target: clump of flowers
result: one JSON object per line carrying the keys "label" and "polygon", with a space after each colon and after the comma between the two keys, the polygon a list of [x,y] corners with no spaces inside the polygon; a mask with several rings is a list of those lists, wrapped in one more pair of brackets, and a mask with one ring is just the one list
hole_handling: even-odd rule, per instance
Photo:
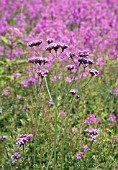
{"label": "clump of flowers", "polygon": [[16,139],[16,144],[20,146],[24,145],[26,143],[32,138],[33,138],[33,135],[31,134],[21,134],[17,140]]}

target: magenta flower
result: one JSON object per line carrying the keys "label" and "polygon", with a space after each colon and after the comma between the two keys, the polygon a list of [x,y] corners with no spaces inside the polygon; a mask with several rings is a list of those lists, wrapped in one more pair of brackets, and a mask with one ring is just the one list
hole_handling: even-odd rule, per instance
{"label": "magenta flower", "polygon": [[14,73],[13,76],[14,80],[15,79],[20,76],[20,73]]}
{"label": "magenta flower", "polygon": [[22,98],[21,95],[17,95],[17,98],[20,99]]}
{"label": "magenta flower", "polygon": [[88,146],[87,145],[83,145],[82,147],[85,153],[88,149]]}
{"label": "magenta flower", "polygon": [[28,87],[28,80],[24,79],[21,81],[21,85],[24,87]]}
{"label": "magenta flower", "polygon": [[60,115],[60,116],[64,116],[65,112],[62,110],[59,111]]}
{"label": "magenta flower", "polygon": [[48,102],[49,105],[53,105],[53,101],[50,99]]}
{"label": "magenta flower", "polygon": [[83,152],[79,152],[76,154],[76,158],[79,159],[83,156]]}
{"label": "magenta flower", "polygon": [[16,144],[20,146],[24,145],[24,144],[30,140],[33,136],[32,134],[21,134],[17,140],[16,139]]}
{"label": "magenta flower", "polygon": [[114,90],[114,94],[115,94],[117,98],[118,96],[118,86],[116,86]]}
{"label": "magenta flower", "polygon": [[70,77],[66,77],[66,82],[71,83],[72,82],[72,78]]}
{"label": "magenta flower", "polygon": [[116,118],[116,116],[114,114],[110,113],[109,116],[109,120],[112,122],[114,122]]}

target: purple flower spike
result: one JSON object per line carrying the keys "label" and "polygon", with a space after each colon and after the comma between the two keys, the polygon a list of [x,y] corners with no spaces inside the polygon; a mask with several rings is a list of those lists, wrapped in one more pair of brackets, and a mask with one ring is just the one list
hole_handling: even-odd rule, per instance
{"label": "purple flower spike", "polygon": [[99,73],[99,71],[95,69],[90,69],[89,71],[92,76],[98,75]]}
{"label": "purple flower spike", "polygon": [[30,140],[33,136],[32,134],[21,134],[17,140],[16,139],[16,144],[20,146],[24,145],[24,144]]}
{"label": "purple flower spike", "polygon": [[71,94],[75,95],[76,94],[76,90],[75,89],[71,89],[70,92]]}
{"label": "purple flower spike", "polygon": [[34,40],[27,43],[27,44],[29,47],[38,46],[44,41],[41,40]]}

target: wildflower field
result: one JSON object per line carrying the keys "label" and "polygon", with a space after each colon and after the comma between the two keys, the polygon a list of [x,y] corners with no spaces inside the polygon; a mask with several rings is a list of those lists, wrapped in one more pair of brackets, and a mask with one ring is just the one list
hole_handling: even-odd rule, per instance
{"label": "wildflower field", "polygon": [[0,170],[118,170],[118,1],[116,0],[15,0],[0,0]]}

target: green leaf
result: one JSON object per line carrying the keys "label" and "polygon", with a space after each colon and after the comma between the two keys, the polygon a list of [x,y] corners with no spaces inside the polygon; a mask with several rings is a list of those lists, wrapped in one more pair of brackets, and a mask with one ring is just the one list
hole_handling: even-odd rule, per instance
{"label": "green leaf", "polygon": [[4,43],[8,45],[9,43],[8,44],[8,39],[6,37],[2,36],[0,36],[0,37]]}

